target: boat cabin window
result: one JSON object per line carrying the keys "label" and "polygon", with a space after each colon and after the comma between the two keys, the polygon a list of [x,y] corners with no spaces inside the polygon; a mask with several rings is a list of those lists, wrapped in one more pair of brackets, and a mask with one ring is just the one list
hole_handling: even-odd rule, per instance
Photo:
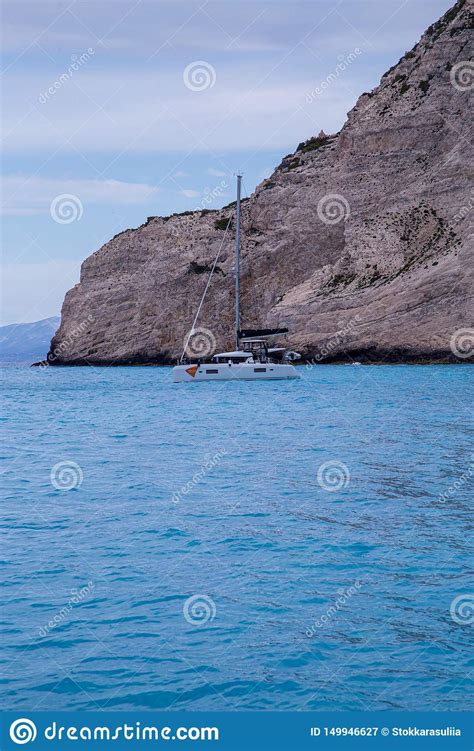
{"label": "boat cabin window", "polygon": [[228,363],[230,362],[234,364],[243,363],[247,361],[250,355],[246,354],[241,356],[217,356],[213,358],[213,362],[220,363]]}

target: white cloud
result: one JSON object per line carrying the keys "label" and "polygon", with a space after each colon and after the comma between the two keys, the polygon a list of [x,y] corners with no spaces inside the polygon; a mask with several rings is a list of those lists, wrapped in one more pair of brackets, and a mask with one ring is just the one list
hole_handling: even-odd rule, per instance
{"label": "white cloud", "polygon": [[292,79],[287,74],[274,74],[261,85],[262,72],[251,66],[240,66],[238,70],[218,68],[216,86],[204,91],[190,91],[183,85],[181,68],[127,77],[121,72],[102,71],[100,77],[92,72],[92,61],[62,86],[51,99],[40,105],[38,98],[53,82],[38,73],[10,75],[9,107],[5,110],[5,151],[15,155],[41,152],[47,158],[58,150],[82,154],[95,166],[95,153],[110,154],[110,163],[115,164],[135,153],[180,153],[184,162],[187,154],[255,150],[274,150],[285,149],[322,128],[327,132],[338,130],[359,93],[367,88],[367,82],[356,81],[358,60],[326,91],[317,106],[307,107],[305,97],[331,70],[325,66],[311,77]]}
{"label": "white cloud", "polygon": [[201,192],[191,189],[184,189],[178,192],[182,195],[188,198],[194,198],[199,196]]}
{"label": "white cloud", "polygon": [[159,190],[156,186],[140,183],[130,183],[114,180],[96,180],[45,178],[39,176],[7,175],[2,178],[2,187],[3,199],[2,214],[22,216],[49,213],[51,203],[57,196],[67,194],[77,197],[81,203],[121,205],[144,204],[153,198]]}
{"label": "white cloud", "polygon": [[226,176],[226,172],[210,167],[212,168],[208,168],[207,173],[212,176],[218,177],[222,177]]}

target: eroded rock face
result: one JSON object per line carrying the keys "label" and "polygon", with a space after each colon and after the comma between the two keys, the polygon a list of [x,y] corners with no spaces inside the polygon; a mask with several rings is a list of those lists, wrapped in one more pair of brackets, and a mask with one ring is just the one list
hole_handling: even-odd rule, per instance
{"label": "eroded rock face", "polygon": [[[474,203],[471,117],[473,88],[473,3],[460,1],[423,35],[419,43],[385,74],[375,91],[361,95],[339,134],[313,138],[288,157],[242,206],[242,323],[247,327],[287,326],[290,330],[288,344],[321,363],[333,360],[454,360],[450,344],[454,332],[473,325],[473,235]],[[225,220],[236,210],[231,206],[218,211],[149,218],[143,226],[117,235],[83,263],[80,283],[66,294],[60,327],[52,341],[50,359],[55,364],[165,363],[179,357],[222,237]],[[233,233],[229,232],[198,324],[211,330],[219,350],[233,345]]]}

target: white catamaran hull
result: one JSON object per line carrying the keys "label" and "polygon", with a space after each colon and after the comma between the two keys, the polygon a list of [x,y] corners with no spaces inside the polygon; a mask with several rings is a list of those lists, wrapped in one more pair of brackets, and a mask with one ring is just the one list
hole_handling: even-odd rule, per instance
{"label": "white catamaran hull", "polygon": [[234,364],[213,363],[182,365],[174,366],[172,373],[174,382],[222,381],[227,380],[265,380],[294,379],[300,377],[295,367],[290,364],[270,363],[250,363]]}

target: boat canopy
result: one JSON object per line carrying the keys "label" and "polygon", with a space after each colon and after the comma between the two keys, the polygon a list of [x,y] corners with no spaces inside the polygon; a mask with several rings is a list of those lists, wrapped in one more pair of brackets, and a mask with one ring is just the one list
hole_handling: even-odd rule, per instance
{"label": "boat canopy", "polygon": [[288,328],[275,328],[273,329],[245,329],[238,331],[238,335],[240,339],[245,339],[257,337],[262,337],[271,336],[279,334],[283,334],[288,333]]}

